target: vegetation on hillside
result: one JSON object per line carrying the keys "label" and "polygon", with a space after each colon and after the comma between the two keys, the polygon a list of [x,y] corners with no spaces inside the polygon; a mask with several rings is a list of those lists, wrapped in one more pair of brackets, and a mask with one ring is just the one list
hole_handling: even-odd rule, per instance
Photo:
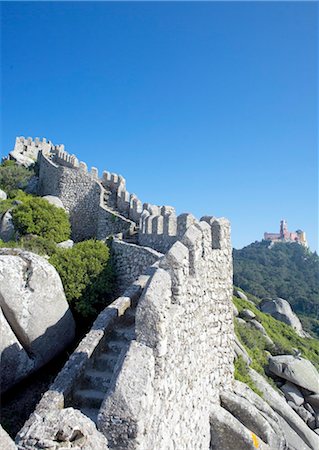
{"label": "vegetation on hillside", "polygon": [[319,259],[317,254],[296,243],[280,243],[270,246],[268,240],[254,243],[240,250],[233,250],[234,266],[234,284],[239,287],[259,298],[272,297],[280,297],[288,300],[294,310],[299,316],[305,329],[319,335]]}
{"label": "vegetation on hillside", "polygon": [[115,288],[115,276],[110,257],[109,247],[100,241],[90,240],[75,244],[73,248],[67,249],[57,247],[57,243],[67,240],[70,236],[71,230],[68,214],[62,208],[58,208],[44,199],[26,193],[20,189],[24,187],[34,172],[21,167],[10,161],[7,161],[0,166],[0,186],[8,195],[8,199],[0,201],[0,216],[9,210],[17,233],[11,241],[7,242],[0,241],[0,247],[21,248],[41,255],[50,257],[49,261],[57,270],[61,278],[67,299],[78,323],[88,324],[114,298]]}
{"label": "vegetation on hillside", "polygon": [[[0,215],[9,210],[11,211],[14,225],[19,236],[23,238],[28,235],[27,242],[33,244],[36,238],[42,238],[48,242],[54,242],[58,243],[68,239],[70,237],[71,229],[68,214],[61,208],[56,207],[40,197],[35,197],[20,190],[11,190],[8,199],[0,201]],[[43,246],[45,242],[38,239],[39,245]],[[34,238],[32,242],[32,237]]]}
{"label": "vegetation on hillside", "polygon": [[[248,309],[254,312],[256,316],[256,320],[262,324],[271,340],[273,341],[273,345],[267,341],[261,332],[247,324],[238,323],[235,319],[235,332],[239,340],[247,352],[252,361],[250,367],[254,369],[266,378],[269,383],[276,389],[276,386],[271,378],[267,376],[268,355],[295,354],[296,349],[301,352],[301,356],[311,361],[319,371],[319,341],[315,339],[299,337],[291,327],[258,310],[254,305],[247,301],[233,297],[233,301],[239,312],[243,309]],[[256,393],[260,394],[249,374],[248,366],[241,356],[235,360],[235,378],[245,383],[253,389]]]}
{"label": "vegetation on hillside", "polygon": [[12,212],[13,222],[17,231],[22,235],[32,234],[58,243],[66,240],[70,237],[71,229],[68,215],[64,210],[53,205],[44,199],[37,197],[28,196],[23,202],[15,207]]}
{"label": "vegetation on hillside", "polygon": [[56,269],[60,275],[64,288],[67,299],[71,307],[77,314],[83,318],[92,318],[106,306],[112,300],[115,288],[115,276],[112,264],[111,265],[109,248],[102,242],[93,240],[88,240],[77,244],[73,248],[67,249],[57,249],[50,258],[49,261]]}
{"label": "vegetation on hillside", "polygon": [[277,320],[268,314],[262,312],[256,307],[247,301],[234,297],[233,301],[239,312],[243,309],[250,309],[256,315],[256,319],[263,325],[270,339],[274,342],[274,346],[270,346],[262,337],[259,331],[244,325],[235,324],[235,332],[247,350],[254,362],[253,368],[262,374],[265,366],[264,351],[267,350],[273,355],[286,354],[293,354],[297,348],[303,357],[310,360],[319,370],[319,341],[316,339],[299,337],[292,327],[282,322]]}
{"label": "vegetation on hillside", "polygon": [[35,171],[34,167],[26,168],[22,166],[16,165],[14,161],[6,160],[0,166],[0,189],[4,190],[8,195],[12,190],[21,189],[25,189],[29,182],[31,178],[35,175]]}

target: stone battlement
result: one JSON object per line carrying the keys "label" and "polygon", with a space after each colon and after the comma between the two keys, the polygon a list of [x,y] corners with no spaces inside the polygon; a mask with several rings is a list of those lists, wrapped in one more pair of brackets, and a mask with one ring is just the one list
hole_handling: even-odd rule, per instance
{"label": "stone battlement", "polygon": [[[18,448],[29,448],[45,434],[50,436],[50,427],[45,425],[48,417],[60,417],[65,408],[75,408],[92,417],[92,409],[87,408],[86,403],[78,404],[79,389],[90,374],[106,360],[106,349],[112,349],[111,358],[124,336],[128,336],[129,341],[118,355],[101,406],[96,410],[97,436],[101,433],[107,438],[109,444],[102,449],[158,449],[177,448],[183,450],[190,449],[210,449],[210,413],[219,401],[220,393],[232,389],[233,374],[232,268],[229,222],[206,216],[202,221],[192,224],[164,256],[157,253],[158,260],[148,271],[129,287],[123,295],[100,313],[91,330],[72,355],[17,437]],[[219,229],[219,240],[216,246],[215,231]],[[133,326],[127,318],[135,316]],[[121,337],[121,341],[114,341],[116,335]]]}
{"label": "stone battlement", "polygon": [[[199,221],[190,213],[177,215],[173,207],[144,203],[135,195],[127,191],[125,178],[105,170],[100,178],[96,167],[88,171],[86,164],[64,150],[63,146],[50,145],[49,152],[46,147],[38,150],[39,173],[38,194],[58,196],[69,213],[74,241],[93,237],[103,240],[113,235],[112,253],[123,295],[101,312],[91,330],[79,345],[17,437],[18,448],[28,449],[45,436],[55,441],[57,435],[51,436],[51,425],[46,423],[47,418],[71,417],[75,413],[79,420],[93,420],[98,427],[94,429],[99,440],[103,434],[108,439],[102,450],[113,449],[208,449],[210,445],[210,417],[213,406],[219,403],[220,392],[231,388],[233,379],[232,265],[232,253],[229,221],[206,216]],[[99,378],[103,369],[107,375]]]}

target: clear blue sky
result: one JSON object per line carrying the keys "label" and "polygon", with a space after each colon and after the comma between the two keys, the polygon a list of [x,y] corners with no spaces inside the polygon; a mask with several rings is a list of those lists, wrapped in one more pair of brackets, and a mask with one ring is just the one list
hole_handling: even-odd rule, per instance
{"label": "clear blue sky", "polygon": [[280,218],[286,218],[291,231],[301,228],[306,231],[312,249],[317,248],[318,215],[317,210],[318,89],[317,82],[318,3],[309,2],[223,2],[186,3],[160,2],[123,3],[97,2],[84,3],[2,2],[2,113],[1,154],[6,154],[12,149],[16,135],[47,137],[55,143],[64,143],[67,150],[93,166],[122,174],[126,178],[129,191],[137,194],[142,201],[176,206],[177,212],[191,212],[198,217],[205,215],[225,216],[231,220],[233,245],[239,248],[261,238],[264,231],[278,231]]}

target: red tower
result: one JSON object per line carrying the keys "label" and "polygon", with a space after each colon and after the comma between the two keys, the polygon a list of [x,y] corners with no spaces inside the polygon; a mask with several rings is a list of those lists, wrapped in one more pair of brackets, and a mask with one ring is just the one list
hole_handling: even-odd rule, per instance
{"label": "red tower", "polygon": [[283,218],[280,223],[280,238],[283,239],[288,239],[289,237],[289,235],[287,223]]}

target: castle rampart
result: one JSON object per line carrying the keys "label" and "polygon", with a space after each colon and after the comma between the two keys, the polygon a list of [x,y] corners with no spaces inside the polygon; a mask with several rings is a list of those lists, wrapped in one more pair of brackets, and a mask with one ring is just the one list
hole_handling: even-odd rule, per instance
{"label": "castle rampart", "polygon": [[[100,314],[89,333],[81,342],[18,436],[18,441],[24,449],[41,438],[48,414],[51,418],[66,408],[74,408],[92,419],[91,403],[96,409],[94,419],[99,431],[108,438],[108,448],[117,450],[130,449],[193,450],[208,449],[210,444],[210,413],[214,404],[219,404],[219,391],[230,389],[233,380],[232,253],[228,220],[204,216],[200,222],[190,214],[176,215],[175,208],[144,203],[126,190],[126,182],[122,176],[104,171],[101,180],[96,167],[88,171],[86,164],[66,152],[62,146],[55,147],[50,143],[50,152],[39,150],[39,195],[58,195],[69,212],[74,240],[79,240],[94,237],[101,239],[111,236],[126,234],[139,241],[137,245],[113,238],[112,249],[120,286],[127,291]],[[99,371],[107,359],[110,380],[96,382],[96,366]],[[86,388],[89,382],[99,387],[98,397]],[[113,360],[115,350],[119,359]],[[46,435],[50,436],[50,429],[45,430]]]}
{"label": "castle rampart", "polygon": [[[71,156],[66,157],[64,152],[59,151],[58,154],[64,158],[61,166],[61,159],[56,159],[56,153],[53,153],[52,159],[40,151],[38,159],[40,168],[38,190],[39,195],[53,195],[59,197],[70,215],[70,219],[72,227],[72,238],[77,241],[94,237],[100,239],[104,239],[113,234],[127,231],[134,225],[133,222],[120,215],[117,211],[110,210],[105,204],[103,200],[104,193],[103,188],[99,181],[97,168],[93,168],[89,172],[85,163],[79,162]],[[71,164],[75,161],[75,165]]]}
{"label": "castle rampart", "polygon": [[[124,294],[99,314],[89,333],[81,342],[17,437],[18,449],[29,449],[45,435],[54,442],[58,437],[50,435],[50,426],[46,427],[47,418],[49,423],[66,408],[75,407],[76,390],[87,370],[91,370],[104,348],[114,344],[108,340],[116,320],[137,304],[134,330],[128,347],[124,347],[115,368],[97,418],[97,434],[102,433],[109,442],[102,450],[113,449],[208,450],[210,445],[210,414],[215,404],[219,404],[219,393],[232,388],[233,372],[232,270],[229,223],[223,219],[206,218],[191,225],[169,251],[155,263],[146,276],[142,276],[128,288]],[[219,224],[219,238],[214,235]],[[216,238],[213,249],[212,235]]]}
{"label": "castle rampart", "polygon": [[[136,341],[132,341],[117,377],[113,379],[109,394],[102,405],[98,419],[98,427],[107,437],[110,448],[143,449],[208,449],[210,438],[209,416],[212,405],[219,402],[219,392],[231,388],[233,376],[233,332],[231,299],[232,283],[231,249],[229,237],[229,224],[224,220],[210,219],[213,226],[203,221],[192,225],[180,240],[175,243],[160,262],[143,293],[137,307],[136,318]],[[212,249],[212,236],[217,223],[220,227],[219,240]]]}
{"label": "castle rampart", "polygon": [[118,284],[122,290],[126,289],[133,281],[137,279],[139,275],[146,272],[149,267],[163,257],[163,254],[156,251],[150,248],[128,243],[118,239],[113,239],[112,244],[112,252],[115,265],[116,275]]}
{"label": "castle rampart", "polygon": [[185,226],[180,232],[176,229],[181,227],[177,221],[174,208],[167,206],[160,207],[149,203],[142,203],[135,194],[130,194],[126,189],[126,180],[120,175],[104,171],[100,180],[98,170],[93,167],[88,171],[87,165],[65,151],[63,145],[55,146],[51,143],[47,144],[45,139],[42,144],[47,147],[38,147],[39,176],[38,191],[39,195],[49,195],[58,196],[69,213],[72,227],[72,238],[77,241],[94,237],[103,240],[112,235],[119,233],[131,233],[140,226],[141,230],[139,234],[139,245],[148,246],[161,252],[166,252],[176,240],[179,233],[185,231]]}

